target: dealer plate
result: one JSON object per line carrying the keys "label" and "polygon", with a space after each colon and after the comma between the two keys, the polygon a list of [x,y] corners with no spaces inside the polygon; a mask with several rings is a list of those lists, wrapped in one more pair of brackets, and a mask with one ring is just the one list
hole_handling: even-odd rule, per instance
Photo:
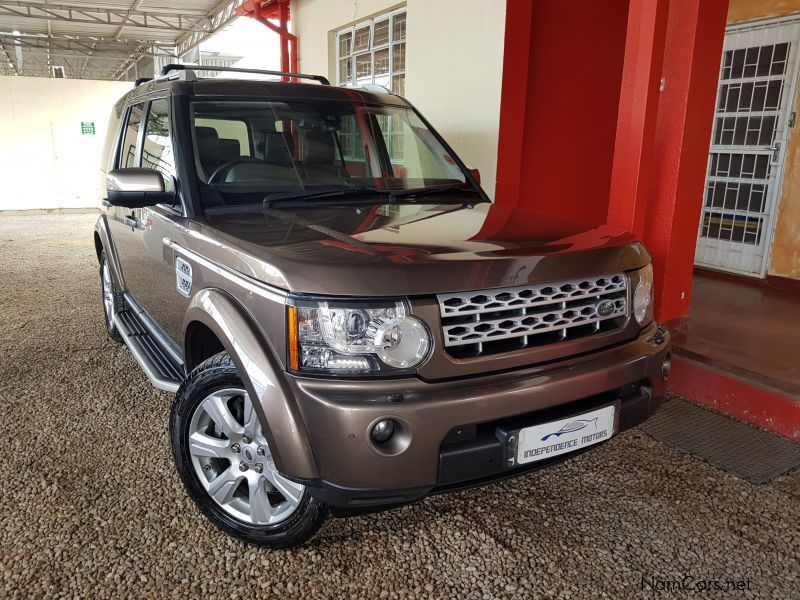
{"label": "dealer plate", "polygon": [[516,453],[517,465],[543,460],[574,451],[602,442],[612,437],[615,432],[617,410],[615,405],[610,405],[592,411],[562,419],[521,429],[518,434]]}

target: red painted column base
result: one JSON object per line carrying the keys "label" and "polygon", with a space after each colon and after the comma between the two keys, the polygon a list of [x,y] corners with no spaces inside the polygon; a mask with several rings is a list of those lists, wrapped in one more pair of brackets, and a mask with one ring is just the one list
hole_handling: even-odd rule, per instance
{"label": "red painted column base", "polygon": [[800,441],[800,399],[754,384],[736,376],[720,372],[706,365],[681,357],[673,355],[672,371],[669,381],[669,389],[693,402],[796,441]]}

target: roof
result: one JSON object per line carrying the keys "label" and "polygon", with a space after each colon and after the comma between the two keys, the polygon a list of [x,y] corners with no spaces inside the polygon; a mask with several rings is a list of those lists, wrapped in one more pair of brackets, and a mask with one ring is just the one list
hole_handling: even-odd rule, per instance
{"label": "roof", "polygon": [[304,98],[337,100],[345,100],[369,104],[386,104],[404,106],[410,105],[404,98],[387,92],[381,93],[359,88],[349,88],[313,83],[305,83],[247,79],[223,78],[199,78],[192,80],[190,76],[188,81],[183,78],[158,78],[138,86],[120,99],[118,106],[129,99],[136,99],[147,96],[158,91],[168,90],[175,95],[222,97],[229,96],[235,97]]}
{"label": "roof", "polygon": [[235,19],[235,9],[243,4],[243,0],[101,0],[0,0],[0,75],[51,76],[51,66],[64,66],[66,78],[117,79],[138,59],[147,57],[172,63]]}

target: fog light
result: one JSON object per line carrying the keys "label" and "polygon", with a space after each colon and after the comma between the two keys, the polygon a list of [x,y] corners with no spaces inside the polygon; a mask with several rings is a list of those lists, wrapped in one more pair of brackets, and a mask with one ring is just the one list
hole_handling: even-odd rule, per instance
{"label": "fog light", "polygon": [[671,372],[671,354],[668,353],[665,358],[662,364],[662,375],[665,380],[668,379]]}
{"label": "fog light", "polygon": [[388,420],[381,420],[373,426],[371,433],[372,440],[377,444],[383,444],[390,440],[395,430],[395,425],[394,421],[386,419]]}

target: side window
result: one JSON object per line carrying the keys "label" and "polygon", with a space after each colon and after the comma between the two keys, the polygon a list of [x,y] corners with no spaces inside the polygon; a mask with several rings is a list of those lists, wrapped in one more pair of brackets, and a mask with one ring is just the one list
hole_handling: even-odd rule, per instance
{"label": "side window", "polygon": [[136,167],[136,152],[139,128],[143,117],[144,109],[144,104],[138,104],[131,107],[124,133],[122,145],[119,160],[119,166],[123,168]]}
{"label": "side window", "polygon": [[141,156],[141,166],[159,171],[164,176],[165,184],[165,189],[169,190],[173,189],[175,172],[172,141],[170,135],[169,104],[168,99],[158,99],[151,102],[145,129],[143,145]]}

